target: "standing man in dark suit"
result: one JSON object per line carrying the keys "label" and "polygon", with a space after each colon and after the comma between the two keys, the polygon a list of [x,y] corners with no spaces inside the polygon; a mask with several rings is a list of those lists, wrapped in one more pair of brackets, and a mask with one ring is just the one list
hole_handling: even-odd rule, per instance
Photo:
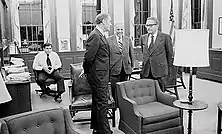
{"label": "standing man in dark suit", "polygon": [[165,77],[172,74],[171,73],[170,69],[172,65],[173,50],[172,41],[170,35],[158,31],[159,23],[158,19],[154,17],[148,17],[146,23],[146,28],[148,32],[147,34],[141,36],[140,39],[140,44],[142,48],[143,54],[143,60],[141,76],[143,78],[153,79],[158,80],[158,82],[162,91],[165,91],[164,77]]}
{"label": "standing man in dark suit", "polygon": [[83,69],[84,67],[84,73],[87,74],[87,79],[92,89],[92,101],[91,122],[91,129],[93,129],[93,134],[111,134],[112,132],[110,128],[107,115],[108,97],[108,93],[109,71],[109,65],[110,61],[109,56],[109,46],[105,36],[104,32],[110,31],[111,21],[110,15],[103,13],[96,15],[95,22],[96,26],[95,28],[90,34],[86,42],[86,52],[84,56]]}
{"label": "standing man in dark suit", "polygon": [[110,75],[112,94],[113,96],[115,101],[117,101],[116,98],[116,82],[124,81],[128,80],[129,75],[133,72],[132,71],[134,64],[134,52],[132,42],[130,38],[126,36],[123,35],[124,31],[124,25],[121,23],[117,23],[119,24],[115,24],[115,34],[107,38],[110,48]]}

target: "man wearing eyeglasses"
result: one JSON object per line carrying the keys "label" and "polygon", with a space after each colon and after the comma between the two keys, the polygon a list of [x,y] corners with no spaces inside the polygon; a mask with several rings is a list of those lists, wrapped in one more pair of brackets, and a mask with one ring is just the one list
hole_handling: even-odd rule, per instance
{"label": "man wearing eyeglasses", "polygon": [[170,35],[158,31],[159,26],[159,22],[157,18],[153,17],[148,17],[146,23],[146,28],[148,33],[140,37],[140,44],[142,49],[143,55],[143,62],[142,67],[141,78],[146,78],[151,79],[158,80],[158,82],[162,91],[165,91],[165,87],[164,80],[163,80],[166,76],[171,75],[171,73],[170,69],[172,65],[173,50],[172,41]]}

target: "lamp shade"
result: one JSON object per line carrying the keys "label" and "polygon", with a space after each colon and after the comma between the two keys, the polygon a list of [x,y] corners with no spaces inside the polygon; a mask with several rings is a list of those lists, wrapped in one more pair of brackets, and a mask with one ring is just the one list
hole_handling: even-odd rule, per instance
{"label": "lamp shade", "polygon": [[209,29],[177,29],[179,30],[175,30],[175,48],[174,63],[172,63],[176,66],[193,67],[204,67],[209,66]]}
{"label": "lamp shade", "polygon": [[0,86],[1,84],[0,93],[0,104],[3,103],[7,102],[12,100],[12,99],[8,91],[6,86],[5,85],[3,81],[2,75],[0,73]]}

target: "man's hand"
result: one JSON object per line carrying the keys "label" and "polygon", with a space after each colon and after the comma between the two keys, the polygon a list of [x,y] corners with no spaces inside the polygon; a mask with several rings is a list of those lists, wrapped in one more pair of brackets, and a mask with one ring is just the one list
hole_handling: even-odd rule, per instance
{"label": "man's hand", "polygon": [[54,70],[53,66],[52,68],[51,66],[49,69],[49,74],[51,74]]}
{"label": "man's hand", "polygon": [[44,66],[46,67],[43,67],[43,69],[46,73],[51,74],[53,70],[51,67],[51,70],[48,66]]}

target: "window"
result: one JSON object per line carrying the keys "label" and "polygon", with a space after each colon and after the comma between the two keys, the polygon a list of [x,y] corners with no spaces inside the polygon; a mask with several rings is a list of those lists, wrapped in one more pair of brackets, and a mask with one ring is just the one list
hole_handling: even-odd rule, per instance
{"label": "window", "polygon": [[26,2],[24,1],[20,3],[19,4],[19,14],[20,26],[21,42],[22,48],[27,48],[20,51],[24,52],[35,51],[42,50],[42,46],[44,42],[43,25],[43,23],[42,18],[43,18],[42,14],[43,10],[42,9],[42,5],[41,0],[34,0],[30,2]]}
{"label": "window", "polygon": [[192,20],[191,18],[192,25],[192,28],[195,29],[200,29],[201,27],[201,0],[192,0],[191,3],[191,14],[192,18],[191,16]]}
{"label": "window", "polygon": [[83,45],[84,47],[82,48],[85,48],[85,41],[91,32],[94,28],[95,27],[94,20],[96,15],[100,13],[101,13],[101,0],[82,0],[82,31],[84,39],[83,41]]}
{"label": "window", "polygon": [[135,39],[135,43],[134,41],[135,46],[138,46],[139,44],[139,40],[140,36],[146,33],[147,32],[145,27],[146,21],[146,20],[150,15],[150,10],[148,8],[150,4],[150,0],[136,0],[135,9],[135,17],[134,21]]}

